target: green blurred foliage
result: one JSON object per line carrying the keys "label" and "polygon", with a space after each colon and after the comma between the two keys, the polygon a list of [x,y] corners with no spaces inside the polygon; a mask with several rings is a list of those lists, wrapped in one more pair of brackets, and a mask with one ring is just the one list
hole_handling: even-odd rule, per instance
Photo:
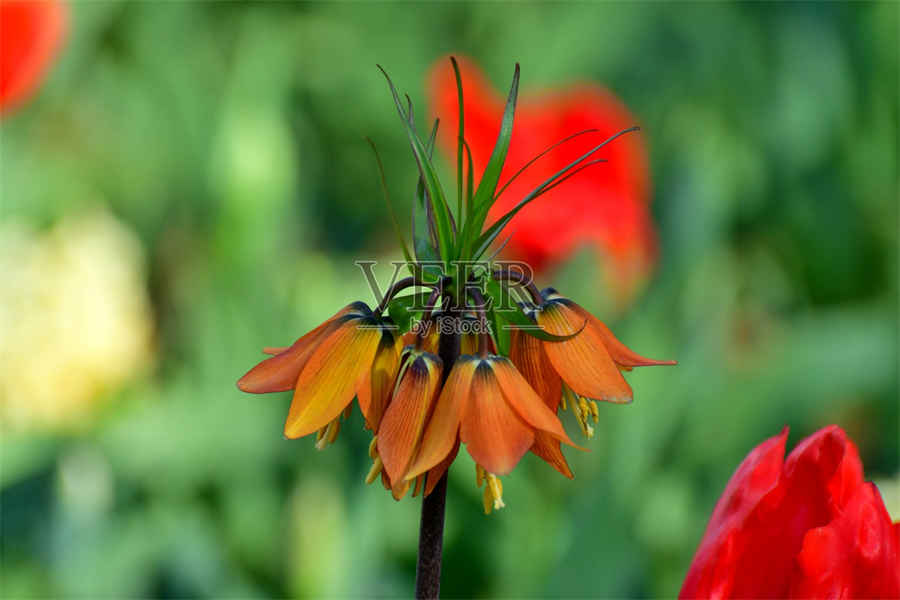
{"label": "green blurred foliage", "polygon": [[[638,352],[680,360],[677,368],[638,370],[629,376],[637,396],[633,406],[604,406],[590,453],[568,452],[577,479],[570,482],[531,456],[505,481],[506,510],[484,517],[470,459],[463,454],[451,470],[443,587],[446,597],[638,597],[675,595],[711,510],[730,473],[752,446],[790,424],[792,444],[822,425],[838,422],[858,441],[869,478],[895,477],[898,471],[897,235],[898,5],[891,3],[700,4],[538,3],[74,3],[67,47],[38,97],[2,123],[2,215],[45,227],[70,214],[104,206],[138,234],[146,253],[156,329],[155,367],[126,388],[112,393],[87,426],[4,434],[2,445],[3,596],[168,597],[409,596],[412,589],[419,501],[394,502],[379,486],[365,487],[368,437],[357,412],[336,445],[319,454],[308,439],[289,442],[280,437],[290,395],[255,397],[239,394],[233,382],[260,358],[261,346],[287,344],[353,299],[371,299],[353,258],[399,259],[364,135],[377,140],[398,208],[410,207],[415,167],[375,62],[383,64],[424,114],[423,76],[432,61],[451,51],[474,56],[501,88],[521,61],[524,92],[587,78],[610,87],[638,114],[650,147],[661,260],[652,284],[613,329]],[[556,287],[594,308],[604,306],[591,258],[578,255],[560,272]]]}

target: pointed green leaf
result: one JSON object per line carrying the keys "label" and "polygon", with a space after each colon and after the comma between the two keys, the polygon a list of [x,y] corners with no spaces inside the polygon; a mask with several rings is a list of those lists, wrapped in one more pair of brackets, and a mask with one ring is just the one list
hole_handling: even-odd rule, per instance
{"label": "pointed green leaf", "polygon": [[[434,261],[439,255],[436,239],[436,226],[433,219],[433,212],[426,202],[425,183],[421,173],[417,181],[415,200],[413,204],[412,211],[413,248],[418,261]],[[433,153],[437,133],[439,128],[440,120],[436,119],[431,131],[426,147],[427,154],[430,160]]]}
{"label": "pointed green leaf", "polygon": [[487,249],[499,233],[522,208],[545,192],[555,184],[559,183],[558,179],[566,177],[569,171],[578,166],[586,160],[595,152],[622,135],[640,129],[637,127],[632,127],[614,134],[554,174],[543,182],[499,219],[478,238],[473,256],[475,260]]}
{"label": "pointed green leaf", "polygon": [[417,135],[411,121],[412,111],[410,103],[409,109],[405,112],[396,89],[386,71],[379,65],[380,69],[386,78],[398,112],[406,128],[408,136],[424,186],[426,202],[430,203],[433,211],[441,259],[449,264],[452,259],[454,243],[451,221],[450,211],[438,178],[424,145]]}
{"label": "pointed green leaf", "polygon": [[432,159],[437,135],[441,119],[437,118],[432,128],[428,141],[426,145],[426,151],[428,159]]}
{"label": "pointed green leaf", "polygon": [[496,143],[473,198],[473,212],[469,215],[462,236],[461,245],[464,250],[463,256],[467,257],[473,241],[480,235],[486,216],[493,202],[494,195],[506,158],[512,133],[518,90],[520,69],[517,63]]}
{"label": "pointed green leaf", "polygon": [[408,266],[412,271],[412,257],[408,245],[400,227],[398,220],[389,196],[383,165],[375,143],[368,137],[366,139],[372,148],[375,156],[380,177],[380,181],[383,193],[389,212],[393,227],[400,243],[403,254]]}
{"label": "pointed green leaf", "polygon": [[460,71],[455,57],[451,56],[450,59],[454,72],[458,95],[458,130],[457,153],[457,215],[461,223],[463,219],[463,151],[464,129],[464,105],[463,88]]}
{"label": "pointed green leaf", "polygon": [[465,149],[467,157],[466,198],[466,215],[471,216],[473,209],[472,205],[473,199],[474,173],[473,161],[470,147],[463,138],[462,143]]}
{"label": "pointed green leaf", "polygon": [[494,200],[498,199],[511,183],[534,163],[553,150],[568,141],[585,134],[598,132],[598,129],[594,128],[580,131],[564,138],[555,143],[534,157],[519,169],[516,173],[512,175],[494,196]]}
{"label": "pointed green leaf", "polygon": [[[502,225],[498,225],[499,221],[489,228],[478,241],[474,257],[475,261],[479,259],[483,252],[487,250],[506,225],[512,219],[513,213],[508,220],[504,221]],[[606,163],[607,159],[596,159],[585,163],[567,173],[549,185],[540,190],[531,200],[534,200],[560,185],[573,176],[584,169],[590,166],[601,163]],[[491,261],[499,253],[509,240],[511,236],[495,251]]]}

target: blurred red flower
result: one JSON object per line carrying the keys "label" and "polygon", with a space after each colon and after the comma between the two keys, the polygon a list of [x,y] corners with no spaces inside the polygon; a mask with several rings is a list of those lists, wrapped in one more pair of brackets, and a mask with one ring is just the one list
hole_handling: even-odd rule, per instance
{"label": "blurred red flower", "polygon": [[[621,137],[594,156],[610,161],[589,167],[518,214],[508,229],[513,234],[508,246],[508,256],[528,262],[538,271],[554,266],[584,245],[595,248],[606,260],[611,285],[620,304],[631,296],[637,286],[649,273],[656,259],[656,237],[649,211],[649,187],[647,156],[642,136],[638,133]],[[593,83],[580,83],[563,90],[519,98],[509,152],[500,185],[532,158],[563,138],[586,129],[599,129],[597,133],[581,136],[564,144],[534,164],[506,190],[490,211],[492,219],[504,214],[537,185],[607,137],[636,123],[635,119],[611,92]],[[460,64],[464,88],[465,135],[472,152],[475,172],[482,173],[495,143],[505,102],[472,61],[462,58]],[[458,107],[456,84],[450,62],[443,57],[432,68],[428,82],[432,112],[443,119],[438,144],[447,156],[456,156]]]}
{"label": "blurred red flower", "polygon": [[900,598],[900,524],[892,524],[876,485],[863,481],[862,465],[855,445],[838,426],[828,426],[805,439],[783,460],[788,429],[758,445],[741,463],[720,498],[683,584],[679,598]]}
{"label": "blurred red flower", "polygon": [[5,113],[31,95],[38,86],[61,43],[66,29],[67,15],[66,5],[56,0],[0,0],[0,114]]}

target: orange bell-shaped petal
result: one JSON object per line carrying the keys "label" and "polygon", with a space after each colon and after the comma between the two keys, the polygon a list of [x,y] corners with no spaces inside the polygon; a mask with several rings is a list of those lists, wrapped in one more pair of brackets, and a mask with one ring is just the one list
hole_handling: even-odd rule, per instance
{"label": "orange bell-shaped petal", "polygon": [[427,473],[426,484],[424,492],[424,496],[430,495],[434,488],[447,471],[452,463],[455,459],[458,453],[460,444],[458,437],[450,453],[445,458],[445,459],[430,469]]}
{"label": "orange bell-shaped petal", "polygon": [[520,416],[514,411],[505,397],[497,377],[489,361],[481,360],[476,368],[468,397],[462,416],[460,430],[460,438],[474,460],[490,473],[501,475],[508,474],[534,443],[534,429]]}
{"label": "orange bell-shaped petal", "polygon": [[542,431],[553,438],[572,444],[555,415],[521,376],[508,358],[494,355],[480,356],[463,355],[456,362],[436,404],[434,412],[426,427],[421,448],[406,476],[408,481],[443,461],[452,450],[458,438],[464,444],[475,461],[488,472],[497,475],[508,474],[533,444],[536,433]]}
{"label": "orange bell-shaped petal", "polygon": [[537,322],[549,333],[562,336],[576,334],[572,338],[562,341],[544,342],[544,349],[553,367],[567,385],[580,396],[617,403],[627,403],[632,401],[632,390],[621,374],[617,366],[599,337],[593,333],[585,323],[585,319],[566,305],[558,301],[548,301],[536,313]]}
{"label": "orange bell-shaped petal", "polygon": [[[513,330],[511,334],[510,351],[510,359],[524,378],[540,397],[548,408],[555,414],[558,408],[562,392],[562,382],[547,358],[539,339],[519,330]],[[571,480],[574,476],[562,452],[560,441],[544,431],[535,431],[535,440],[531,451]]]}
{"label": "orange bell-shaped petal", "polygon": [[377,448],[389,478],[394,482],[402,483],[412,460],[421,442],[427,419],[432,409],[440,387],[442,371],[442,361],[434,354],[413,352],[408,358],[397,386],[378,429]]}
{"label": "orange bell-shaped petal", "polygon": [[583,319],[588,321],[586,329],[599,338],[615,363],[623,367],[657,366],[676,365],[678,361],[670,360],[659,360],[647,358],[637,354],[616,338],[611,331],[604,323],[582,307],[568,299],[560,298],[560,303],[564,304]]}
{"label": "orange bell-shaped petal", "polygon": [[458,442],[461,416],[468,397],[478,360],[475,356],[463,355],[454,364],[435,405],[433,413],[427,424],[419,451],[412,463],[406,476],[407,480],[412,479],[444,461]]}
{"label": "orange bell-shaped petal", "polygon": [[381,329],[372,317],[354,317],[344,322],[315,348],[298,376],[294,396],[286,422],[284,432],[286,437],[293,439],[315,432],[337,417],[351,401],[363,384],[368,380],[376,352],[383,336],[393,336],[392,332]]}
{"label": "orange bell-shaped petal", "polygon": [[261,362],[238,380],[237,385],[242,391],[250,393],[266,393],[287,391],[295,388],[298,376],[318,344],[336,330],[339,326],[355,316],[361,315],[369,309],[364,303],[356,302],[347,306],[332,317],[299,339],[290,348],[265,348],[264,353],[276,355]]}
{"label": "orange bell-shaped petal", "polygon": [[402,337],[391,335],[384,335],[379,343],[373,363],[366,379],[360,387],[357,393],[359,404],[366,421],[366,427],[373,431],[377,431],[380,423],[393,391],[400,364],[403,342]]}
{"label": "orange bell-shaped petal", "polygon": [[501,356],[495,356],[490,361],[494,376],[499,384],[505,398],[514,411],[534,429],[546,432],[555,438],[566,443],[574,446],[573,442],[569,439],[554,411],[550,410],[519,372],[510,360]]}
{"label": "orange bell-shaped petal", "polygon": [[562,389],[562,384],[559,374],[554,370],[543,349],[541,340],[518,329],[514,329],[511,333],[509,358],[523,377],[540,397],[551,411],[556,412],[561,399]]}
{"label": "orange bell-shaped petal", "polygon": [[[382,467],[380,474],[381,480],[384,488],[391,493],[395,500],[400,500],[409,489],[413,480],[416,480],[415,490],[419,489],[419,479],[425,478],[424,492],[424,496],[430,495],[434,488],[447,471],[457,456],[460,446],[458,436],[449,454],[439,463],[422,474],[409,478],[404,479],[396,484],[393,484],[386,470]],[[415,497],[416,492],[412,493]]]}
{"label": "orange bell-shaped petal", "polygon": [[549,464],[565,477],[573,479],[574,475],[565,457],[562,452],[561,443],[551,435],[542,431],[536,431],[535,436],[535,441],[530,451]]}

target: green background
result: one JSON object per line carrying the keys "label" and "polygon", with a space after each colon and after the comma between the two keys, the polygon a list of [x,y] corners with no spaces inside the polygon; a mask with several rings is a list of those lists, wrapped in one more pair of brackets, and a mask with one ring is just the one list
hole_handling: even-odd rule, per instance
{"label": "green background", "polygon": [[[452,51],[475,57],[498,88],[507,86],[515,61],[522,63],[522,93],[588,78],[607,85],[641,118],[649,148],[661,258],[654,279],[623,315],[608,314],[591,259],[575,255],[554,284],[607,320],[620,338],[641,353],[680,360],[677,368],[639,369],[629,376],[637,400],[630,406],[603,406],[590,453],[567,453],[577,479],[568,481],[531,455],[503,482],[507,509],[484,517],[471,460],[462,454],[450,473],[443,588],[446,597],[636,597],[676,595],[716,498],[736,465],[754,445],[790,425],[789,447],[824,424],[840,423],[859,444],[868,479],[876,479],[898,518],[897,239],[898,5],[891,3],[680,4],[644,3],[76,3],[71,5],[70,37],[39,95],[2,122],[2,219],[47,228],[69,216],[105,208],[141,240],[154,329],[152,365],[99,399],[89,414],[63,426],[5,427],[2,444],[2,594],[8,597],[224,597],[410,596],[413,586],[419,499],[395,502],[378,486],[365,486],[368,436],[357,411],[335,445],[317,453],[311,440],[284,441],[280,434],[290,395],[251,396],[238,393],[233,382],[260,358],[261,346],[288,343],[354,299],[372,300],[353,258],[399,259],[365,135],[378,142],[396,203],[406,212],[415,182],[414,164],[377,61],[424,112],[424,76],[433,61]],[[98,486],[106,490],[103,503],[78,500]],[[9,391],[6,403],[29,402]]]}

